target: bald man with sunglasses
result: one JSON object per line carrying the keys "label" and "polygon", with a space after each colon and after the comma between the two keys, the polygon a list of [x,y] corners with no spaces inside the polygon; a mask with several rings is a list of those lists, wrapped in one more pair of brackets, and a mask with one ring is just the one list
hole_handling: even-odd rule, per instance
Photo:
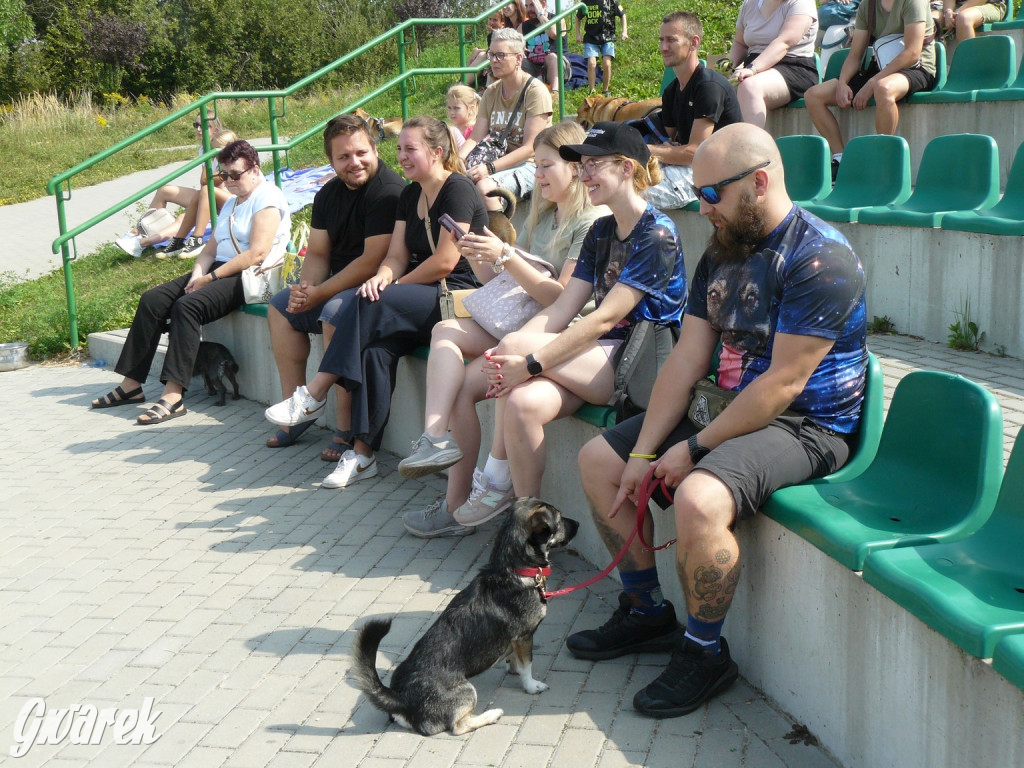
{"label": "bald man with sunglasses", "polygon": [[[580,659],[603,660],[634,652],[672,651],[671,660],[662,674],[634,696],[634,708],[655,718],[684,716],[730,686],[739,672],[720,633],[740,576],[740,550],[731,529],[753,515],[774,490],[833,472],[848,460],[859,426],[867,363],[863,266],[841,232],[793,204],[786,192],[780,156],[771,135],[751,124],[734,124],[718,131],[702,143],[693,157],[693,190],[714,230],[692,281],[679,342],[658,376],[647,413],[622,422],[585,445],[578,460],[595,524],[611,554],[620,551],[635,523],[635,502],[645,475],[663,478],[672,495],[658,503],[675,505],[677,571],[686,600],[686,627],[679,627],[674,607],[662,597],[654,556],[634,540],[619,567],[623,587],[618,609],[603,627],[572,634],[567,648]],[[718,344],[722,344],[715,383],[690,399],[691,390],[707,375]],[[720,413],[714,403],[733,398]],[[653,535],[648,517],[647,541]]]}

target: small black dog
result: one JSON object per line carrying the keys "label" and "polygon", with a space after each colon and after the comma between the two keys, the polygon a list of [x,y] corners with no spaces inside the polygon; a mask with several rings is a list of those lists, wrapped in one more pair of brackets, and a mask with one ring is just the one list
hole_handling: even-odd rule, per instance
{"label": "small black dog", "polygon": [[209,395],[213,396],[219,393],[220,397],[214,404],[219,405],[225,405],[227,388],[223,381],[222,376],[232,384],[233,392],[232,400],[240,399],[238,383],[235,376],[239,368],[230,351],[224,346],[218,343],[204,341],[200,343],[193,370],[193,377],[201,373]]}
{"label": "small black dog", "polygon": [[539,573],[541,568],[547,568],[549,551],[570,541],[578,530],[578,523],[562,516],[557,509],[535,498],[518,498],[496,537],[490,559],[466,588],[457,594],[392,675],[390,688],[382,684],[375,665],[378,646],[391,627],[391,620],[370,620],[360,629],[353,648],[353,667],[357,685],[377,708],[388,713],[398,724],[428,736],[448,730],[457,736],[495,722],[504,714],[500,708],[474,715],[478,695],[469,680],[507,656],[510,669],[518,674],[527,693],[542,693],[548,686],[532,677],[532,642],[534,633],[546,614],[547,606],[539,591],[540,582],[534,575],[522,575],[520,571]]}

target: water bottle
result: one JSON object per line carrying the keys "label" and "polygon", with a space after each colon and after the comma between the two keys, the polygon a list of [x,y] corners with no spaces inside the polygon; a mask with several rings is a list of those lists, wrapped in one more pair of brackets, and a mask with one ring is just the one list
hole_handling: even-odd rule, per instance
{"label": "water bottle", "polygon": [[100,359],[91,360],[91,361],[82,363],[81,366],[83,368],[91,367],[92,368],[103,368],[107,365],[105,359],[100,358]]}

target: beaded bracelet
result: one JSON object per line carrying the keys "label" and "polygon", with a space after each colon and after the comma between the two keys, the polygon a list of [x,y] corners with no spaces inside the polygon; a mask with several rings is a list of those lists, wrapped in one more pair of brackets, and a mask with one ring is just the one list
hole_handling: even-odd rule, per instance
{"label": "beaded bracelet", "polygon": [[495,175],[496,171],[494,163],[492,161],[488,161],[485,163],[485,167],[487,170],[489,175]]}

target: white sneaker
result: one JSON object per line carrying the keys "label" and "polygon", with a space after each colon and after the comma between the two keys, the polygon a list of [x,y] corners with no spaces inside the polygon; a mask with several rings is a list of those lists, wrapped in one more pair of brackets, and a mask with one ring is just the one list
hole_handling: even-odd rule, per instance
{"label": "white sneaker", "polygon": [[291,398],[266,409],[265,416],[267,420],[280,426],[294,426],[311,421],[315,421],[324,410],[327,402],[326,398],[322,401],[318,401],[309,394],[306,386],[298,386]]}
{"label": "white sneaker", "polygon": [[492,484],[488,475],[479,470],[474,470],[472,490],[469,499],[452,514],[453,519],[462,525],[471,526],[479,525],[492,519],[506,510],[510,507],[515,496],[511,481],[507,488]]}
{"label": "white sneaker", "polygon": [[141,237],[129,234],[125,234],[115,240],[115,244],[124,251],[135,258],[139,258],[142,254]]}
{"label": "white sneaker", "polygon": [[322,487],[333,489],[346,487],[356,482],[374,477],[378,472],[375,456],[365,457],[352,450],[344,452],[334,471],[326,477],[322,483]]}

